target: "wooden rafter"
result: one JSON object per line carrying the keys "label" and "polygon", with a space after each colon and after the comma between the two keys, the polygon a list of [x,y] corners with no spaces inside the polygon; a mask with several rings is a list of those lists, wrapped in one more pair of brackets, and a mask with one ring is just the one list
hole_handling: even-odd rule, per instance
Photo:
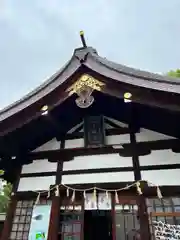
{"label": "wooden rafter", "polygon": [[125,129],[123,128],[128,129],[126,127],[122,127],[117,124],[114,122],[105,117],[104,120],[105,118],[105,123],[106,123],[113,127],[114,128],[116,128],[119,129],[117,128],[122,129],[122,128]]}

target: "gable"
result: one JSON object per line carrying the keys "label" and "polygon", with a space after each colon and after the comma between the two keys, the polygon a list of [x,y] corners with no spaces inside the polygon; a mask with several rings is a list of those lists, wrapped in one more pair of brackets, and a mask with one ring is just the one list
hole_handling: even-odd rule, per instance
{"label": "gable", "polygon": [[[128,124],[119,121],[115,119],[104,116],[104,122],[105,130],[114,129],[127,129],[127,133],[125,134],[120,134],[106,135],[105,144],[108,145],[125,144],[130,143],[130,136],[128,132]],[[84,146],[84,128],[83,121],[76,125],[67,132],[67,136],[71,136],[75,133],[80,133],[78,137],[73,138],[69,138],[65,140],[65,148],[71,149],[78,148],[83,148]],[[140,128],[140,131],[136,133],[136,141],[139,142],[145,142],[162,140],[175,139],[174,137],[170,136],[160,133],[147,129],[143,128]],[[53,139],[42,145],[34,150],[34,152],[43,151],[53,150],[57,150],[60,149],[60,142],[59,140],[58,142],[56,138],[53,138]]]}
{"label": "gable", "polygon": [[[69,136],[74,133],[81,133],[79,138],[76,137],[75,139],[66,139],[65,144],[65,148],[69,148],[67,149],[74,148],[83,148],[84,146],[84,125],[83,121],[76,125],[67,132],[68,136]],[[126,134],[121,134],[115,135],[117,134],[106,136],[106,145],[121,144],[126,143],[130,143],[130,138],[128,133]],[[122,129],[120,128],[127,129],[128,132],[128,124],[126,124],[124,123],[108,117],[104,116],[104,122],[105,130],[112,129]],[[53,138],[53,139],[40,146],[34,150],[33,151],[33,152],[44,151],[52,150],[56,150],[60,149],[60,142],[59,140],[58,142],[56,138]]]}

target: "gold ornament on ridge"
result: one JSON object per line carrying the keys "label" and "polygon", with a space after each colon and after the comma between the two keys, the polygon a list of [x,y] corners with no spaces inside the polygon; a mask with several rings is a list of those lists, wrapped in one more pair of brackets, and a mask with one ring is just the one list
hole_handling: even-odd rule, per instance
{"label": "gold ornament on ridge", "polygon": [[102,82],[98,80],[87,74],[82,75],[71,87],[70,87],[65,91],[69,92],[69,95],[71,95],[75,93],[78,94],[82,91],[83,91],[85,87],[89,87],[93,89],[94,90],[101,91],[102,86],[106,85]]}

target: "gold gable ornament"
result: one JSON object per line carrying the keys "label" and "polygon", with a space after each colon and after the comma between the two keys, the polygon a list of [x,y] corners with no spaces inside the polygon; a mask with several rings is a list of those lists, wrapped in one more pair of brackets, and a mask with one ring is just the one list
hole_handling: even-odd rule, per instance
{"label": "gold gable ornament", "polygon": [[84,74],[69,88],[65,91],[69,92],[69,96],[70,96],[75,93],[76,94],[79,96],[76,100],[76,103],[78,107],[83,108],[87,108],[92,105],[94,101],[94,97],[91,95],[94,90],[101,91],[102,87],[102,86],[106,85],[104,83],[97,80],[91,76],[87,74]]}

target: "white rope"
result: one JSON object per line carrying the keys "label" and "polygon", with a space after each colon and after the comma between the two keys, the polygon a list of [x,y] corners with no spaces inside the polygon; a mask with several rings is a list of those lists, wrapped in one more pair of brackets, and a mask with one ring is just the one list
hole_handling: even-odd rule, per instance
{"label": "white rope", "polygon": [[[32,191],[38,194],[39,193],[41,194],[46,193],[53,190],[57,188],[57,186],[63,186],[67,189],[78,192],[81,192],[94,190],[94,188],[95,188],[100,191],[111,192],[126,190],[134,186],[136,186],[136,182],[130,185],[128,185],[125,187],[117,189],[106,189],[97,187],[93,187],[85,189],[72,188],[72,187],[66,185],[61,183],[61,184],[56,185],[52,187],[48,190],[42,191]],[[141,181],[137,181],[139,182],[143,182],[143,180],[139,180]]]}

